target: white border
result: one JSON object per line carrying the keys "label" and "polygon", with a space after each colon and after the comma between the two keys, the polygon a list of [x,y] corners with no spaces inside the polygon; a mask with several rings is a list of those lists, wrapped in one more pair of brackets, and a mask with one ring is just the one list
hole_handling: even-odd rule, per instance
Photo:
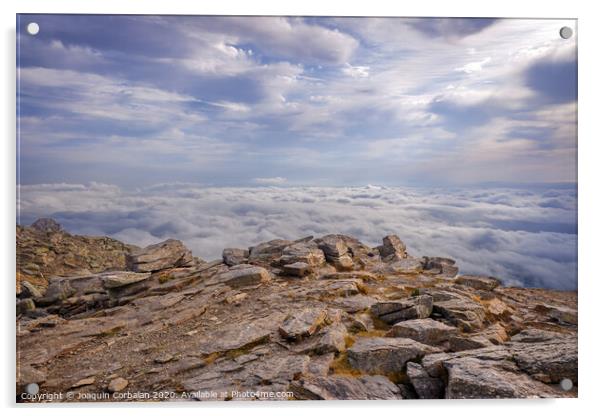
{"label": "white border", "polygon": [[[564,415],[585,412],[595,406],[599,395],[601,357],[598,353],[602,315],[598,306],[602,294],[599,269],[602,204],[600,194],[601,163],[600,126],[602,122],[600,100],[602,93],[600,86],[600,48],[602,17],[595,9],[596,1],[559,1],[531,2],[523,0],[507,0],[492,2],[466,0],[399,2],[381,0],[332,2],[326,0],[284,1],[271,0],[195,2],[191,0],[78,0],[5,0],[0,2],[2,26],[2,69],[3,94],[1,115],[4,132],[2,143],[2,175],[3,195],[0,248],[4,302],[2,306],[3,318],[3,340],[0,344],[5,360],[0,388],[3,407],[9,407],[10,414],[17,410],[14,406],[14,305],[13,301],[15,256],[14,234],[15,218],[15,13],[41,13],[218,14],[391,16],[563,17],[579,19],[579,287],[580,328],[579,347],[579,400],[442,401],[383,403],[366,402],[308,403],[293,402],[272,404],[256,403],[197,404],[190,406],[140,405],[127,407],[127,412],[155,415],[188,413],[201,414],[243,413],[253,415],[278,414],[297,415],[320,412],[355,414],[390,412],[424,412],[449,415],[506,415],[520,411]],[[82,408],[74,406],[36,408],[46,415],[58,414],[62,415],[81,414]],[[86,414],[106,414],[108,409],[95,405],[85,407]],[[33,410],[20,409],[28,414]]]}

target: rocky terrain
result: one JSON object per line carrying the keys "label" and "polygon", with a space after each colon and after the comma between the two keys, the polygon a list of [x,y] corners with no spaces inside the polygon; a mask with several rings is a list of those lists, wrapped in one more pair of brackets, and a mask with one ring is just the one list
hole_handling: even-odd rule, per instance
{"label": "rocky terrain", "polygon": [[[78,401],[299,400],[577,397],[577,292],[505,287],[494,277],[459,275],[453,259],[409,256],[402,241],[395,235],[386,236],[379,247],[369,247],[352,237],[340,235],[269,241],[249,248],[225,248],[222,259],[208,262],[195,257],[179,240],[169,240],[141,249],[108,238],[71,236],[52,220],[43,219],[28,227],[17,227],[17,401]],[[39,386],[38,397],[21,394],[31,391],[32,382]]]}

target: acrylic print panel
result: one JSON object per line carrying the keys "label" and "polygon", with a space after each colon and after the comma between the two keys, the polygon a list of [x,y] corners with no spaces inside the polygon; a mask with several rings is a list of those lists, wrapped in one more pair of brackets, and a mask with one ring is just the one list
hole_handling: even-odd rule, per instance
{"label": "acrylic print panel", "polygon": [[379,399],[577,397],[577,117],[577,21],[565,19],[386,18],[65,15],[17,15],[18,206],[17,229],[17,402]]}

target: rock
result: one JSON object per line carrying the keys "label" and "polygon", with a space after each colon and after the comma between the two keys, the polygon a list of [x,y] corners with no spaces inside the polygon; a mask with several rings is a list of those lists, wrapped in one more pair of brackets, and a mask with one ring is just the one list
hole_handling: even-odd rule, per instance
{"label": "rock", "polygon": [[419,364],[412,362],[408,362],[406,372],[409,379],[417,394],[420,399],[438,399],[443,398],[445,391],[445,385],[441,379],[429,376],[425,369]]}
{"label": "rock", "polygon": [[120,272],[115,272],[111,273],[102,275],[102,279],[104,287],[108,289],[113,289],[129,285],[142,281],[147,280],[151,275],[151,273]]}
{"label": "rock", "polygon": [[347,350],[347,355],[350,366],[359,370],[372,374],[381,374],[388,375],[402,372],[407,361],[420,359],[427,354],[441,351],[434,347],[423,344],[407,338],[365,337],[358,337],[352,347]]}
{"label": "rock", "polygon": [[476,329],[480,329],[483,325],[485,317],[485,311],[482,305],[466,297],[454,297],[448,300],[434,303],[433,306],[433,311],[439,313],[454,325],[465,331],[472,331]]}
{"label": "rock", "polygon": [[250,263],[263,265],[267,266],[277,259],[281,257],[285,248],[294,243],[293,241],[279,239],[275,239],[249,248],[249,257],[248,259]]}
{"label": "rock", "polygon": [[543,330],[534,328],[528,328],[523,330],[517,334],[511,337],[511,342],[528,343],[538,343],[547,342],[557,338],[565,336],[565,335],[550,331]]}
{"label": "rock", "polygon": [[276,316],[252,321],[232,324],[225,326],[218,330],[202,335],[203,342],[198,347],[199,352],[204,355],[209,355],[215,353],[225,353],[231,351],[246,349],[269,341],[272,330],[273,320],[278,318],[277,314]]}
{"label": "rock", "polygon": [[544,397],[554,397],[558,395],[552,389],[539,382],[533,380],[525,375],[503,370],[477,359],[466,358],[462,360],[455,360],[444,364],[448,374],[448,381],[445,398],[452,399],[515,398]]}
{"label": "rock", "polygon": [[345,339],[347,335],[347,328],[341,323],[337,323],[327,327],[326,332],[323,334],[315,348],[315,351],[319,354],[324,354],[332,352],[341,352],[345,350],[346,346]]}
{"label": "rock", "polygon": [[511,316],[514,310],[507,305],[507,304],[496,297],[495,297],[485,302],[485,306],[487,313],[499,319],[505,319]]}
{"label": "rock", "polygon": [[280,382],[287,382],[305,375],[308,371],[310,357],[306,355],[284,355],[286,356],[268,357],[261,361],[256,362],[250,367],[250,371],[254,376],[259,378],[262,382],[266,382],[274,384]]}
{"label": "rock", "polygon": [[510,345],[510,351],[515,362],[520,369],[535,378],[546,383],[557,383],[566,378],[570,379],[575,384],[577,384],[577,370],[578,366],[577,339],[571,338],[561,338],[556,340],[550,341],[543,343],[518,343]]}
{"label": "rock", "polygon": [[319,267],[325,263],[325,257],[323,251],[319,249],[317,244],[314,242],[299,242],[288,246],[283,249],[282,255],[276,262],[279,266],[284,266],[296,263],[304,263],[308,265],[308,267],[313,268]]}
{"label": "rock", "polygon": [[222,253],[222,258],[224,263],[229,266],[233,266],[246,263],[248,260],[249,254],[249,250],[247,250],[236,248],[225,248]]}
{"label": "rock", "polygon": [[416,319],[399,322],[392,327],[386,334],[387,337],[392,337],[409,338],[424,344],[433,345],[437,345],[449,340],[450,336],[458,332],[456,328],[455,328],[429,318],[424,319]]}
{"label": "rock", "polygon": [[289,275],[297,277],[301,277],[305,276],[311,272],[310,267],[308,263],[302,262],[296,262],[291,264],[287,264],[283,266],[283,274]]}
{"label": "rock", "polygon": [[26,387],[31,384],[36,384],[41,385],[45,383],[47,378],[46,372],[40,369],[33,368],[31,365],[22,365],[18,359],[17,363],[16,384],[16,389],[17,393],[25,392]]}
{"label": "rock", "polygon": [[286,339],[290,340],[297,341],[304,337],[310,336],[315,333],[325,320],[327,316],[327,312],[326,309],[320,308],[308,308],[297,312],[293,315],[289,315],[283,322],[279,329],[280,334]]}
{"label": "rock", "polygon": [[173,354],[165,353],[154,358],[154,362],[160,364],[164,364],[169,362],[173,360],[174,358]]}
{"label": "rock", "polygon": [[402,398],[398,387],[385,377],[381,376],[363,376],[356,378],[335,375],[328,377],[315,377],[294,382],[290,386],[290,390],[293,392],[296,399],[305,400],[393,400]]}
{"label": "rock", "polygon": [[112,393],[121,391],[125,389],[128,385],[129,384],[128,380],[125,379],[121,377],[118,377],[112,380],[111,380],[108,386],[108,391]]}
{"label": "rock", "polygon": [[560,323],[573,325],[577,325],[578,321],[578,316],[576,310],[571,308],[556,306],[541,303],[535,306],[535,311],[547,315],[550,319]]}
{"label": "rock", "polygon": [[360,294],[343,298],[336,299],[333,301],[333,305],[338,307],[349,313],[354,313],[368,309],[373,305],[379,301],[369,296],[363,295]]}
{"label": "rock", "polygon": [[384,265],[377,269],[380,273],[387,274],[414,274],[422,271],[422,264],[420,260],[416,258],[412,257],[408,257],[403,259],[393,261],[390,263]]}
{"label": "rock", "polygon": [[490,291],[498,287],[501,282],[497,279],[490,277],[470,275],[463,275],[457,277],[454,282],[458,284],[470,287],[474,289],[486,291]]}
{"label": "rock", "polygon": [[442,277],[451,278],[455,277],[460,269],[455,265],[455,260],[449,258],[437,257],[423,257],[422,262],[424,270],[437,274],[441,275]]}
{"label": "rock", "polygon": [[397,235],[389,235],[384,237],[382,246],[379,246],[378,249],[383,260],[384,261],[392,261],[405,259],[407,257],[406,248],[405,244],[401,241]]}
{"label": "rock", "polygon": [[236,288],[244,286],[254,285],[268,282],[272,279],[270,273],[265,268],[258,266],[246,265],[241,265],[235,266],[225,273],[221,274],[218,278],[220,282],[229,286],[232,288]]}
{"label": "rock", "polygon": [[382,302],[378,302],[371,306],[371,312],[381,320],[389,324],[394,324],[403,320],[427,318],[431,315],[433,304],[433,298],[429,295],[422,295],[398,301]]}
{"label": "rock", "polygon": [[34,301],[30,298],[26,298],[28,299],[17,299],[16,306],[16,311],[17,315],[26,313],[32,311],[34,311],[36,308]]}
{"label": "rock", "polygon": [[95,382],[95,378],[93,377],[88,377],[90,378],[85,378],[78,381],[70,387],[75,388],[76,388],[94,384]]}
{"label": "rock", "polygon": [[36,299],[36,303],[41,306],[45,306],[50,305],[54,303],[62,301],[66,299],[75,293],[75,290],[71,286],[68,279],[63,278],[53,278],[50,283],[43,297]]}
{"label": "rock", "polygon": [[350,251],[346,241],[345,236],[330,234],[332,235],[327,235],[316,240],[316,243],[323,252],[325,256],[325,259],[339,270],[344,271],[353,269],[354,263],[350,253]]}
{"label": "rock", "polygon": [[39,218],[35,222],[31,224],[31,228],[39,232],[48,233],[56,233],[62,231],[61,225],[54,220],[50,218]]}
{"label": "rock", "polygon": [[185,247],[181,241],[172,239],[168,239],[160,243],[150,245],[142,249],[137,250],[131,253],[128,257],[128,263],[132,271],[137,272],[152,272],[174,267],[184,267],[192,265],[193,259],[191,252]]}
{"label": "rock", "polygon": [[20,285],[21,287],[21,291],[19,295],[20,298],[41,298],[43,295],[41,291],[28,281],[21,281]]}
{"label": "rock", "polygon": [[455,352],[483,348],[490,347],[494,345],[491,341],[482,335],[468,337],[466,336],[454,336],[450,338],[449,342],[449,346],[450,350]]}

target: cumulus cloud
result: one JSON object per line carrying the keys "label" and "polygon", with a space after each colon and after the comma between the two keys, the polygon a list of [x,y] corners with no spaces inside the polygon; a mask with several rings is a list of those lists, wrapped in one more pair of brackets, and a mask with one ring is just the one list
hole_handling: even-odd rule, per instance
{"label": "cumulus cloud", "polygon": [[463,273],[477,273],[498,276],[508,284],[566,289],[575,289],[577,285],[576,189],[570,188],[548,189],[443,189],[397,188],[377,186],[325,188],[321,187],[265,188],[215,188],[183,183],[127,191],[114,186],[95,183],[87,185],[28,185],[20,187],[20,216],[22,224],[29,224],[38,217],[50,216],[58,220],[69,232],[98,235],[109,235],[127,242],[143,246],[168,238],[180,238],[199,256],[206,259],[219,258],[223,247],[246,247],[275,238],[293,239],[308,235],[318,236],[329,233],[340,233],[352,235],[375,247],[386,234],[396,233],[405,241],[412,256],[437,255],[455,258]]}

